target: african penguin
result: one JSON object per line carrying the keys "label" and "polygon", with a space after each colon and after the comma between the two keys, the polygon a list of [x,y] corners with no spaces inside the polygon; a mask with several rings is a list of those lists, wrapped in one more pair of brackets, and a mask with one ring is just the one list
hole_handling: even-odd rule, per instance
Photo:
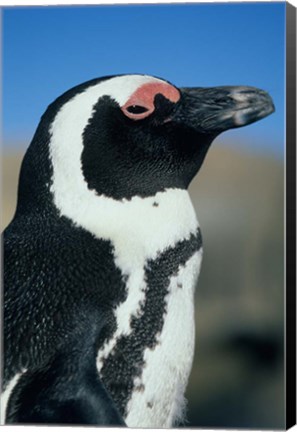
{"label": "african penguin", "polygon": [[22,163],[19,183],[17,208],[14,218],[4,233],[4,355],[2,412],[6,423],[35,423],[121,425],[132,427],[166,428],[179,423],[184,405],[184,394],[192,363],[194,347],[194,308],[193,297],[202,257],[202,242],[200,229],[187,190],[189,184],[200,168],[211,142],[223,131],[251,123],[270,114],[274,109],[270,96],[263,91],[250,87],[178,88],[164,80],[146,75],[121,75],[95,79],[71,89],[55,100],[44,113]]}

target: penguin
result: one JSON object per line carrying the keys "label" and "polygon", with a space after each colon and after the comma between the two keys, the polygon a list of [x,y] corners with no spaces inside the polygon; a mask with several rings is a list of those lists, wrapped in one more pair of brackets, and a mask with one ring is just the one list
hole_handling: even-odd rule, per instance
{"label": "penguin", "polygon": [[180,88],[161,78],[139,74],[129,74],[98,78],[74,87],[56,99],[44,113],[22,163],[19,181],[17,207],[13,220],[4,232],[4,318],[3,345],[4,359],[2,387],[2,415],[6,424],[69,424],[164,428],[179,424],[184,415],[185,401],[184,395],[192,364],[194,349],[194,293],[202,258],[202,238],[200,228],[187,189],[192,179],[198,172],[213,140],[224,131],[250,124],[274,112],[274,105],[268,93],[253,87],[239,86]]}

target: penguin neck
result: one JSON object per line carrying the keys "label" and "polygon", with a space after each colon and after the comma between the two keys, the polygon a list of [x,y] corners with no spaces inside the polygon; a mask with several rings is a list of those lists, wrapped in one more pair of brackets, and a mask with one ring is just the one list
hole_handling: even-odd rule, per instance
{"label": "penguin neck", "polygon": [[[146,198],[135,196],[130,199],[116,200],[102,195],[98,196],[94,191],[89,191],[87,187],[76,194],[75,199],[69,197],[67,190],[53,190],[54,202],[61,216],[69,218],[75,225],[83,228],[92,233],[95,237],[110,240],[114,247],[116,255],[124,257],[128,254],[134,260],[143,262],[143,254],[147,258],[155,258],[158,252],[167,248],[195,233],[198,225],[196,217],[188,192],[183,189],[168,189]],[[128,261],[134,267],[134,262]]]}

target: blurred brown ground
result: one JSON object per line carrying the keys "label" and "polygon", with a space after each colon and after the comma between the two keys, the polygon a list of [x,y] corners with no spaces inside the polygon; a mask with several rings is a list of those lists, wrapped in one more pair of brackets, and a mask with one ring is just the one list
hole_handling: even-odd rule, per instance
{"label": "blurred brown ground", "polygon": [[[284,277],[283,254],[284,250],[283,189],[283,166],[281,161],[268,157],[242,153],[233,149],[221,147],[217,141],[211,149],[201,170],[189,188],[202,230],[204,246],[204,258],[196,295],[196,353],[187,393],[188,402],[187,427],[203,427],[277,429],[284,428],[284,393],[283,334],[284,303],[283,281]],[[17,181],[22,156],[21,152],[5,152],[2,161],[2,229],[8,224],[15,210]]]}

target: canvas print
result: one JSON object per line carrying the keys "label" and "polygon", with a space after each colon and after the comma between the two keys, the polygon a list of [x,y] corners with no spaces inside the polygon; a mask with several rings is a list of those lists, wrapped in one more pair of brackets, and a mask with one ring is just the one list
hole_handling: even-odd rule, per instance
{"label": "canvas print", "polygon": [[3,8],[4,73],[3,122],[3,322],[1,421],[6,424],[125,426],[136,428],[206,427],[233,428],[285,428],[284,275],[284,204],[286,3],[134,5]]}

